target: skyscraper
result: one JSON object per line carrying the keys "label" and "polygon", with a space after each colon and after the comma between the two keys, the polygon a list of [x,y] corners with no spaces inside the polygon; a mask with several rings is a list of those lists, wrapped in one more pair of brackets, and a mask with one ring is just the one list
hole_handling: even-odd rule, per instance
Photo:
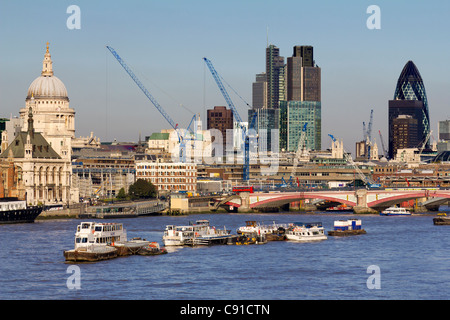
{"label": "skyscraper", "polygon": [[286,77],[287,81],[286,88],[287,86],[286,100],[289,101],[293,100],[296,101],[321,101],[321,69],[315,65],[315,62],[313,56],[313,46],[295,46],[293,52],[293,56],[287,58],[287,62],[286,69],[287,67]]}
{"label": "skyscraper", "polygon": [[261,73],[256,75],[256,81],[253,83],[252,88],[252,104],[253,108],[257,108],[258,109],[263,108],[267,108],[267,80],[266,73]]}
{"label": "skyscraper", "polygon": [[419,148],[426,140],[425,148],[429,148],[429,139],[426,141],[430,131],[430,122],[428,104],[425,88],[422,78],[416,66],[412,61],[408,61],[402,71],[398,80],[393,100],[389,100],[389,155],[392,159],[396,152],[394,145],[399,145],[396,140],[400,138],[394,134],[394,121],[400,115],[407,115],[417,120],[417,138],[409,140],[408,148]]}
{"label": "skyscraper", "polygon": [[267,109],[275,109],[279,107],[280,93],[280,82],[283,83],[284,63],[284,57],[279,55],[279,48],[271,44],[266,49],[266,60],[267,102]]}
{"label": "skyscraper", "polygon": [[292,57],[287,58],[286,73],[286,100],[280,102],[280,147],[288,151],[296,151],[303,127],[307,123],[306,140],[306,147],[311,150],[321,150],[321,69],[315,64],[312,46],[294,46]]}

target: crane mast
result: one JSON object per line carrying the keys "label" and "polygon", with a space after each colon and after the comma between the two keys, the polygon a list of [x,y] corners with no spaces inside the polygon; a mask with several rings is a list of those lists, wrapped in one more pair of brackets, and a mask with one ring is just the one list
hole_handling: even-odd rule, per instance
{"label": "crane mast", "polygon": [[[232,111],[234,117],[240,127],[242,131],[242,136],[244,143],[244,155],[243,178],[244,182],[249,180],[249,156],[250,158],[249,151],[249,138],[248,131],[244,125],[242,124],[243,122],[229,95],[222,82],[219,75],[212,64],[210,60],[205,57],[203,59],[208,67],[211,73],[227,103],[229,107]],[[256,118],[256,112],[249,124],[249,130],[252,126]]]}

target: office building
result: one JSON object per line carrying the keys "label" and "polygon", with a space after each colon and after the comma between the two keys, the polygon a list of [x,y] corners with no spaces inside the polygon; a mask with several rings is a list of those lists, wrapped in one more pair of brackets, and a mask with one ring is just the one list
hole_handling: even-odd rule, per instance
{"label": "office building", "polygon": [[[389,156],[392,158],[397,152],[393,149],[394,145],[398,145],[397,138],[394,134],[393,125],[394,119],[397,119],[399,115],[408,115],[417,120],[417,138],[409,140],[410,148],[420,148],[425,142],[425,148],[428,149],[430,145],[429,139],[430,127],[430,120],[429,115],[428,102],[424,84],[421,76],[416,66],[412,61],[408,61],[402,71],[398,80],[394,95],[394,99],[389,101]],[[415,145],[412,144],[415,140]]]}
{"label": "office building", "polygon": [[286,73],[286,101],[280,101],[280,148],[287,151],[296,152],[303,127],[307,124],[305,147],[310,150],[321,150],[321,69],[315,64],[312,46],[295,46],[292,57],[287,58]]}
{"label": "office building", "polygon": [[313,56],[313,46],[295,46],[293,52],[293,56],[288,58],[286,67],[287,71],[286,76],[287,81],[286,88],[287,86],[286,97],[287,101],[321,101],[321,69],[315,65],[315,62]]}
{"label": "office building", "polygon": [[402,149],[415,148],[419,142],[417,137],[418,125],[418,120],[414,118],[410,115],[400,115],[396,118],[392,120],[392,131],[395,138],[393,141],[392,147],[394,154],[397,154],[397,150]]}
{"label": "office building", "polygon": [[321,102],[315,101],[280,101],[280,149],[287,151],[296,152],[297,150],[302,131],[302,130],[306,124],[306,134],[305,147],[309,150],[321,150]]}
{"label": "office building", "polygon": [[177,192],[181,191],[186,192],[196,192],[197,188],[197,165],[192,163],[179,163],[157,162],[143,160],[141,161],[136,161],[136,179],[143,179],[148,181],[155,185],[160,193],[163,192]]}
{"label": "office building", "polygon": [[252,107],[257,109],[266,108],[267,108],[267,80],[266,73],[261,73],[256,75],[256,79],[254,83],[252,85]]}
{"label": "office building", "polygon": [[439,121],[438,124],[438,134],[437,151],[439,152],[446,151],[450,151],[450,120],[446,120],[444,121]]}
{"label": "office building", "polygon": [[[222,133],[223,143],[223,150],[225,153],[227,142],[228,140],[232,141],[234,136],[229,136],[233,129],[233,111],[223,106],[215,106],[214,109],[207,109],[207,130],[213,129],[217,129]],[[231,130],[229,131],[227,136],[227,134],[227,130]]]}
{"label": "office building", "polygon": [[280,56],[279,48],[273,45],[269,45],[266,49],[266,70],[267,92],[267,109],[275,109],[279,107],[279,101],[283,99],[284,87],[279,85],[284,83],[284,57]]}

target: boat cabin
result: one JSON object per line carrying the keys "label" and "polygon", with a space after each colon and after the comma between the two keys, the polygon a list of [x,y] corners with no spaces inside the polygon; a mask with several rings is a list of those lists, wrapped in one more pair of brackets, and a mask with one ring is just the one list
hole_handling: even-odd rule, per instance
{"label": "boat cabin", "polygon": [[115,243],[122,243],[127,241],[126,231],[123,227],[123,223],[106,223],[86,222],[82,222],[77,226],[77,230],[75,236],[75,248],[82,247],[86,247],[90,245],[98,244],[103,245],[111,245]]}

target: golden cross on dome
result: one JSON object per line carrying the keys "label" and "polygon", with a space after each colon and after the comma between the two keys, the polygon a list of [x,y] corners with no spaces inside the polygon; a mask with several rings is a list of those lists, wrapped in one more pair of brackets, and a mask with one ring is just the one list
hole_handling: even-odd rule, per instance
{"label": "golden cross on dome", "polygon": [[46,45],[47,45],[46,49],[46,53],[49,53],[49,42],[47,42]]}

